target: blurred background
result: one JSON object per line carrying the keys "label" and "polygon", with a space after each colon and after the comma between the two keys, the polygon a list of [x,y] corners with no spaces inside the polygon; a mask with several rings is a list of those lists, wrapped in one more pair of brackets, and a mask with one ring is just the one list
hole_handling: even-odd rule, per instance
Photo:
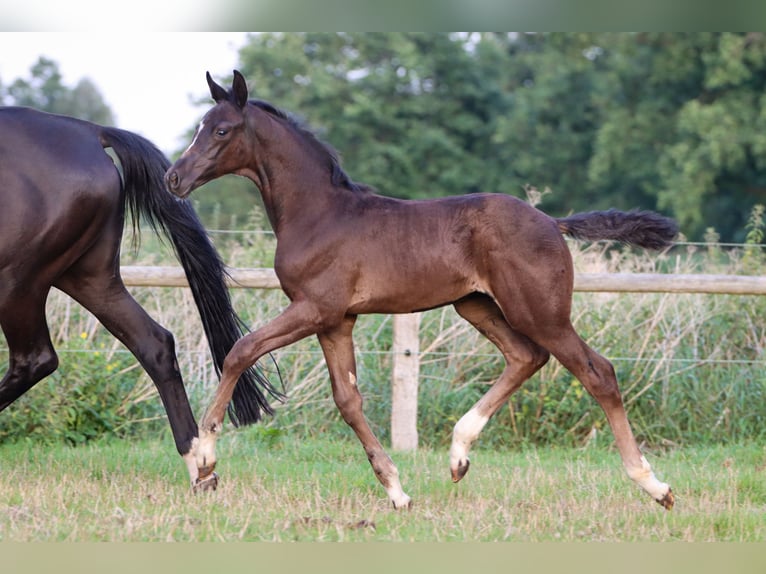
{"label": "blurred background", "polygon": [[[481,192],[507,193],[525,198],[553,216],[606,207],[654,209],[678,219],[684,237],[668,254],[641,254],[604,245],[571,245],[577,271],[690,273],[763,275],[766,193],[766,33],[582,33],[396,32],[240,33],[133,34],[133,45],[120,36],[108,50],[73,33],[56,36],[49,52],[35,53],[27,68],[7,73],[23,54],[15,35],[0,34],[0,104],[31,106],[142,132],[173,158],[184,149],[211,102],[203,73],[209,69],[220,84],[229,85],[233,67],[246,76],[252,98],[264,99],[296,116],[340,152],[348,175],[394,197],[424,198]],[[763,354],[766,343],[766,301],[762,296],[576,293],[572,320],[591,345],[614,361],[637,437],[656,447],[692,442],[726,442],[763,437],[766,396]],[[62,367],[0,416],[0,438],[36,438],[80,443],[105,434],[168,432],[153,386],[133,358],[96,321],[61,294],[53,293],[48,305],[52,336],[62,358]],[[421,329],[420,435],[423,446],[447,446],[453,424],[503,371],[502,357],[448,308],[425,313]],[[552,361],[490,422],[483,445],[590,444],[605,426],[603,413],[559,363]],[[272,267],[275,242],[252,182],[229,175],[198,189],[191,198],[226,262],[233,267]],[[331,400],[322,355],[312,338],[276,353],[291,399],[263,432],[299,429],[301,433],[349,435]],[[217,382],[188,292],[160,287],[134,290],[146,309],[177,336],[180,363],[195,410],[199,413]],[[361,317],[355,332],[362,386],[372,426],[386,441],[390,414],[391,317]],[[282,292],[237,290],[234,305],[253,329],[276,315],[287,304]],[[124,248],[122,265],[175,265],[173,254],[146,234],[139,254]],[[8,356],[0,347],[0,373]]]}
{"label": "blurred background", "polygon": [[[234,65],[248,79],[252,97],[266,100],[298,116],[341,153],[346,171],[356,180],[372,185],[385,195],[415,198],[482,192],[500,192],[524,197],[531,186],[541,192],[540,208],[554,215],[604,207],[656,209],[677,219],[686,238],[699,241],[712,231],[723,241],[744,241],[748,217],[754,206],[766,199],[766,33],[445,33],[320,33],[185,34],[228,45]],[[0,104],[25,105],[125,127],[101,88],[99,75],[64,78],[56,53],[40,55],[27,71],[10,77],[0,71]],[[211,184],[211,189],[195,196],[202,217],[209,219],[216,211],[216,225],[231,228],[244,223],[258,196],[250,183],[232,177]],[[161,101],[166,108],[196,105],[185,126],[168,118],[166,129],[176,130],[165,152],[174,157],[185,145],[210,103],[203,77],[205,61],[194,74],[178,74],[192,100]],[[137,68],[168,67],[161,57],[144,56],[133,63]],[[222,63],[212,70],[220,84],[229,85],[231,66]],[[151,89],[136,79],[138,91]],[[162,84],[150,88],[162,94]]]}

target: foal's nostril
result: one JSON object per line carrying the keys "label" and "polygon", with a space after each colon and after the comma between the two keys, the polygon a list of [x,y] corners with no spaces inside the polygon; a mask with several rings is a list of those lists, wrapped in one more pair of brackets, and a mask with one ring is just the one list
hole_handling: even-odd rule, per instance
{"label": "foal's nostril", "polygon": [[178,173],[175,171],[166,173],[166,182],[169,188],[173,189],[177,188],[179,184],[179,180]]}

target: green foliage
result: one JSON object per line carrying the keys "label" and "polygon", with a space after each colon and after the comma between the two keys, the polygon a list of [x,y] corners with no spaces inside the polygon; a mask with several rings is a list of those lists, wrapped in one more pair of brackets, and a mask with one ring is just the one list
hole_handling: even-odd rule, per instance
{"label": "green foliage", "polygon": [[270,101],[297,115],[305,117],[324,139],[338,148],[352,177],[378,188],[386,194],[401,197],[424,197],[499,188],[498,172],[502,158],[493,156],[492,127],[488,120],[506,105],[500,80],[503,45],[493,42],[484,43],[470,52],[465,41],[446,34],[401,33],[345,34],[255,34],[241,52],[241,69],[253,86],[252,96]]}
{"label": "green foliage", "polygon": [[395,197],[426,197],[487,191],[521,195],[525,185],[556,190],[541,206],[553,214],[605,207],[663,209],[679,219],[686,237],[701,238],[707,227],[714,226],[726,241],[740,241],[749,210],[766,196],[764,90],[766,82],[766,35],[759,33],[558,33],[536,34],[357,33],[253,34],[240,53],[240,68],[250,82],[253,97],[265,99],[303,118],[342,153],[349,175]]}
{"label": "green foliage", "polygon": [[[672,444],[719,443],[766,438],[766,389],[762,375],[766,333],[766,301],[763,297],[666,294],[619,294],[576,293],[573,306],[575,327],[590,345],[613,362],[634,430],[640,441],[655,447]],[[49,302],[49,322],[54,328],[54,342],[61,355],[61,368],[0,414],[0,439],[82,443],[97,437],[144,436],[169,432],[156,391],[133,359],[96,321],[62,294]],[[505,366],[501,354],[449,308],[424,313],[421,325],[421,359],[418,426],[421,445],[446,449],[455,423],[496,380]],[[555,359],[521,387],[488,423],[478,445],[503,449],[528,445],[581,445],[613,441],[602,411],[582,387]],[[288,400],[277,406],[276,416],[261,423],[266,437],[293,430],[307,436],[347,438],[352,434],[333,404],[325,362],[313,336],[274,353],[285,382]],[[570,243],[578,271],[613,271],[741,274],[760,270],[762,211],[755,209],[747,231],[753,243],[742,249],[709,247],[678,249],[660,257],[595,245],[586,248]],[[202,414],[218,384],[190,293],[183,289],[133,289],[139,302],[176,337],[179,362],[195,413]],[[370,424],[384,443],[390,439],[392,321],[389,315],[360,316],[355,332],[359,384]],[[274,237],[256,228],[264,223],[259,212],[252,212],[248,230],[212,235],[227,264],[236,267],[267,267],[273,265]],[[231,291],[235,308],[252,329],[264,324],[285,308],[288,299],[280,292],[237,289]],[[124,257],[123,264],[172,265],[173,254],[147,234],[140,253]],[[713,229],[707,231],[711,240],[717,237]],[[273,369],[267,359],[262,366]]]}
{"label": "green foliage", "polygon": [[[540,207],[554,215],[594,208],[659,209],[678,219],[685,237],[701,240],[707,227],[714,227],[725,241],[744,241],[744,230],[751,208],[766,199],[766,33],[666,33],[253,33],[240,51],[239,68],[250,82],[252,97],[265,99],[302,118],[341,153],[350,176],[395,197],[419,198],[487,191],[523,195],[524,186],[554,189]],[[0,83],[0,103],[32,106],[109,124],[114,119],[92,82],[85,77],[74,88],[63,86],[56,62],[42,58],[30,69],[30,78]],[[204,222],[215,219],[224,229],[241,227],[251,209],[258,209],[257,191],[249,181],[231,176],[210,183],[194,195]]]}
{"label": "green foliage", "polygon": [[17,79],[4,88],[0,83],[0,103],[7,105],[27,106],[54,113],[67,115],[103,124],[110,125],[114,123],[113,115],[93,82],[87,78],[83,78],[72,88],[65,86],[62,82],[62,77],[56,62],[41,56],[30,69],[31,79]]}
{"label": "green foliage", "polygon": [[766,226],[764,222],[764,205],[760,204],[756,204],[753,208],[746,226],[747,232],[745,239],[745,246],[743,258],[743,266],[746,271],[755,274],[762,274],[763,270],[766,265],[766,255],[763,250],[764,234],[764,230]]}
{"label": "green foliage", "polygon": [[[743,231],[752,207],[766,199],[766,33],[739,33],[268,33],[251,35],[241,50],[239,68],[250,82],[253,97],[265,99],[301,117],[340,152],[350,176],[394,197],[418,198],[487,191],[522,195],[526,185],[555,190],[540,206],[554,215],[594,208],[660,209],[677,218],[686,237],[700,240],[708,227],[714,227],[725,241],[744,241]],[[90,79],[84,78],[74,87],[64,86],[56,62],[42,57],[30,70],[30,78],[0,83],[0,103],[32,106],[109,124],[113,116]],[[194,194],[204,222],[216,219],[225,229],[238,228],[258,202],[253,184],[233,176],[212,182]]]}
{"label": "green foliage", "polygon": [[[420,197],[485,190],[525,194],[537,188],[556,191],[535,196],[545,211],[560,212],[601,207],[663,207],[676,214],[689,235],[703,234],[708,241],[746,239],[744,251],[717,247],[649,259],[618,250],[574,254],[598,270],[763,273],[764,122],[766,41],[764,34],[254,34],[239,55],[253,94],[301,115],[344,154],[349,174],[392,195]],[[764,391],[762,375],[766,309],[760,298],[667,295],[623,296],[581,294],[575,298],[576,326],[592,346],[614,361],[637,436],[653,445],[690,441],[728,441],[763,436]],[[68,311],[58,318],[64,332],[89,333],[87,350],[77,336],[58,336],[56,346],[66,351],[60,370],[0,415],[0,438],[27,437],[81,443],[100,435],[115,436],[165,429],[157,396],[130,356],[112,351],[107,356],[127,361],[112,372],[96,344],[114,345],[112,337],[94,328],[65,327],[75,320]],[[446,446],[454,424],[504,369],[499,353],[447,310],[424,315],[420,434],[423,444]],[[485,445],[585,444],[606,429],[603,413],[554,359],[520,390],[489,424],[481,440]],[[208,228],[237,230],[214,238],[226,262],[231,266],[271,267],[275,244],[251,183],[232,176],[209,183],[193,196]],[[268,428],[345,436],[349,433],[333,405],[321,354],[313,338],[276,353],[291,397]],[[177,336],[180,363],[197,413],[201,413],[216,382],[189,294],[181,290],[140,289],[138,299]],[[385,441],[389,424],[390,321],[385,317],[364,317],[355,329],[361,387],[372,426]],[[68,99],[55,64],[41,59],[28,82],[19,81],[0,92],[3,100],[49,107]],[[281,292],[234,292],[235,307],[253,328],[265,323],[287,304]],[[123,263],[175,264],[171,253],[148,238],[140,255],[123,254]]]}
{"label": "green foliage", "polygon": [[[147,379],[131,354],[121,350],[107,347],[106,334],[98,342],[84,332],[61,344],[65,349],[59,370],[29,391],[4,411],[0,417],[0,442],[23,441],[77,445],[104,438],[131,436],[140,431],[144,436],[165,428],[164,415],[153,388],[147,389]],[[0,370],[4,371],[7,365],[0,363]]]}

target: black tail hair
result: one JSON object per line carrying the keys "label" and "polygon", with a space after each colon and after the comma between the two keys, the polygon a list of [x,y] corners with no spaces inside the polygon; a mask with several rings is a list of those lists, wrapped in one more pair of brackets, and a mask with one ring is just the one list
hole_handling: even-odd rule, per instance
{"label": "black tail hair", "polygon": [[596,211],[574,214],[568,217],[556,219],[561,232],[576,239],[589,240],[613,240],[643,248],[657,250],[664,248],[672,244],[678,233],[678,225],[674,220],[650,211],[632,211],[626,212],[612,209],[605,211]]}
{"label": "black tail hair", "polygon": [[[225,357],[236,341],[249,330],[233,309],[226,281],[227,274],[224,263],[207,235],[190,202],[176,198],[165,189],[164,176],[171,163],[152,142],[136,134],[115,128],[103,128],[101,135],[102,143],[114,150],[121,163],[126,201],[132,220],[134,236],[138,234],[139,220],[142,214],[156,232],[161,232],[171,240],[176,255],[184,270],[199,312],[214,362],[216,373],[220,376]],[[262,413],[274,414],[266,394],[282,401],[284,397],[268,380],[259,366],[255,365],[241,375],[228,408],[229,417],[235,426],[252,424],[260,420]]]}

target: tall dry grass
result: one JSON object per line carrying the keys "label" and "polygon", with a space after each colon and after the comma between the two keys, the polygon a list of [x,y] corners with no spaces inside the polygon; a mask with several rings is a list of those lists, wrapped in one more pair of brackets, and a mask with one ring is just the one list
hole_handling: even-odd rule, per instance
{"label": "tall dry grass", "polygon": [[[766,302],[760,297],[719,295],[575,293],[572,320],[587,343],[614,363],[636,435],[650,448],[702,442],[725,443],[766,436],[766,386],[764,350],[766,343]],[[448,307],[424,313],[421,328],[421,375],[419,397],[419,435],[423,445],[445,447],[449,442],[453,424],[485,392],[505,366],[498,351]],[[60,293],[52,293],[47,310],[53,338],[62,358],[60,372],[23,398],[30,413],[46,393],[66,393],[68,379],[102,375],[108,385],[122,380],[124,427],[132,432],[162,432],[166,425],[151,382],[127,352],[93,318]],[[479,442],[493,448],[535,444],[579,445],[612,440],[602,412],[574,378],[554,359],[525,384],[490,422]],[[324,361],[316,341],[311,338],[275,352],[289,398],[266,425],[274,431],[297,429],[308,436],[349,436],[331,398]],[[720,247],[716,244],[679,246],[663,254],[647,254],[609,245],[569,243],[578,272],[755,273],[761,268],[763,253],[749,249]],[[181,370],[196,413],[201,415],[218,382],[189,290],[173,288],[133,288],[134,295],[157,320],[175,334]],[[388,439],[392,326],[389,316],[361,316],[355,332],[360,384],[371,425],[384,442]],[[268,267],[273,263],[274,239],[268,232],[252,231],[211,235],[231,267]],[[281,291],[235,289],[231,291],[235,308],[253,329],[275,317],[288,303]],[[170,249],[145,236],[139,253],[124,252],[122,264],[174,264]],[[264,359],[262,366],[276,375],[272,362]]]}

